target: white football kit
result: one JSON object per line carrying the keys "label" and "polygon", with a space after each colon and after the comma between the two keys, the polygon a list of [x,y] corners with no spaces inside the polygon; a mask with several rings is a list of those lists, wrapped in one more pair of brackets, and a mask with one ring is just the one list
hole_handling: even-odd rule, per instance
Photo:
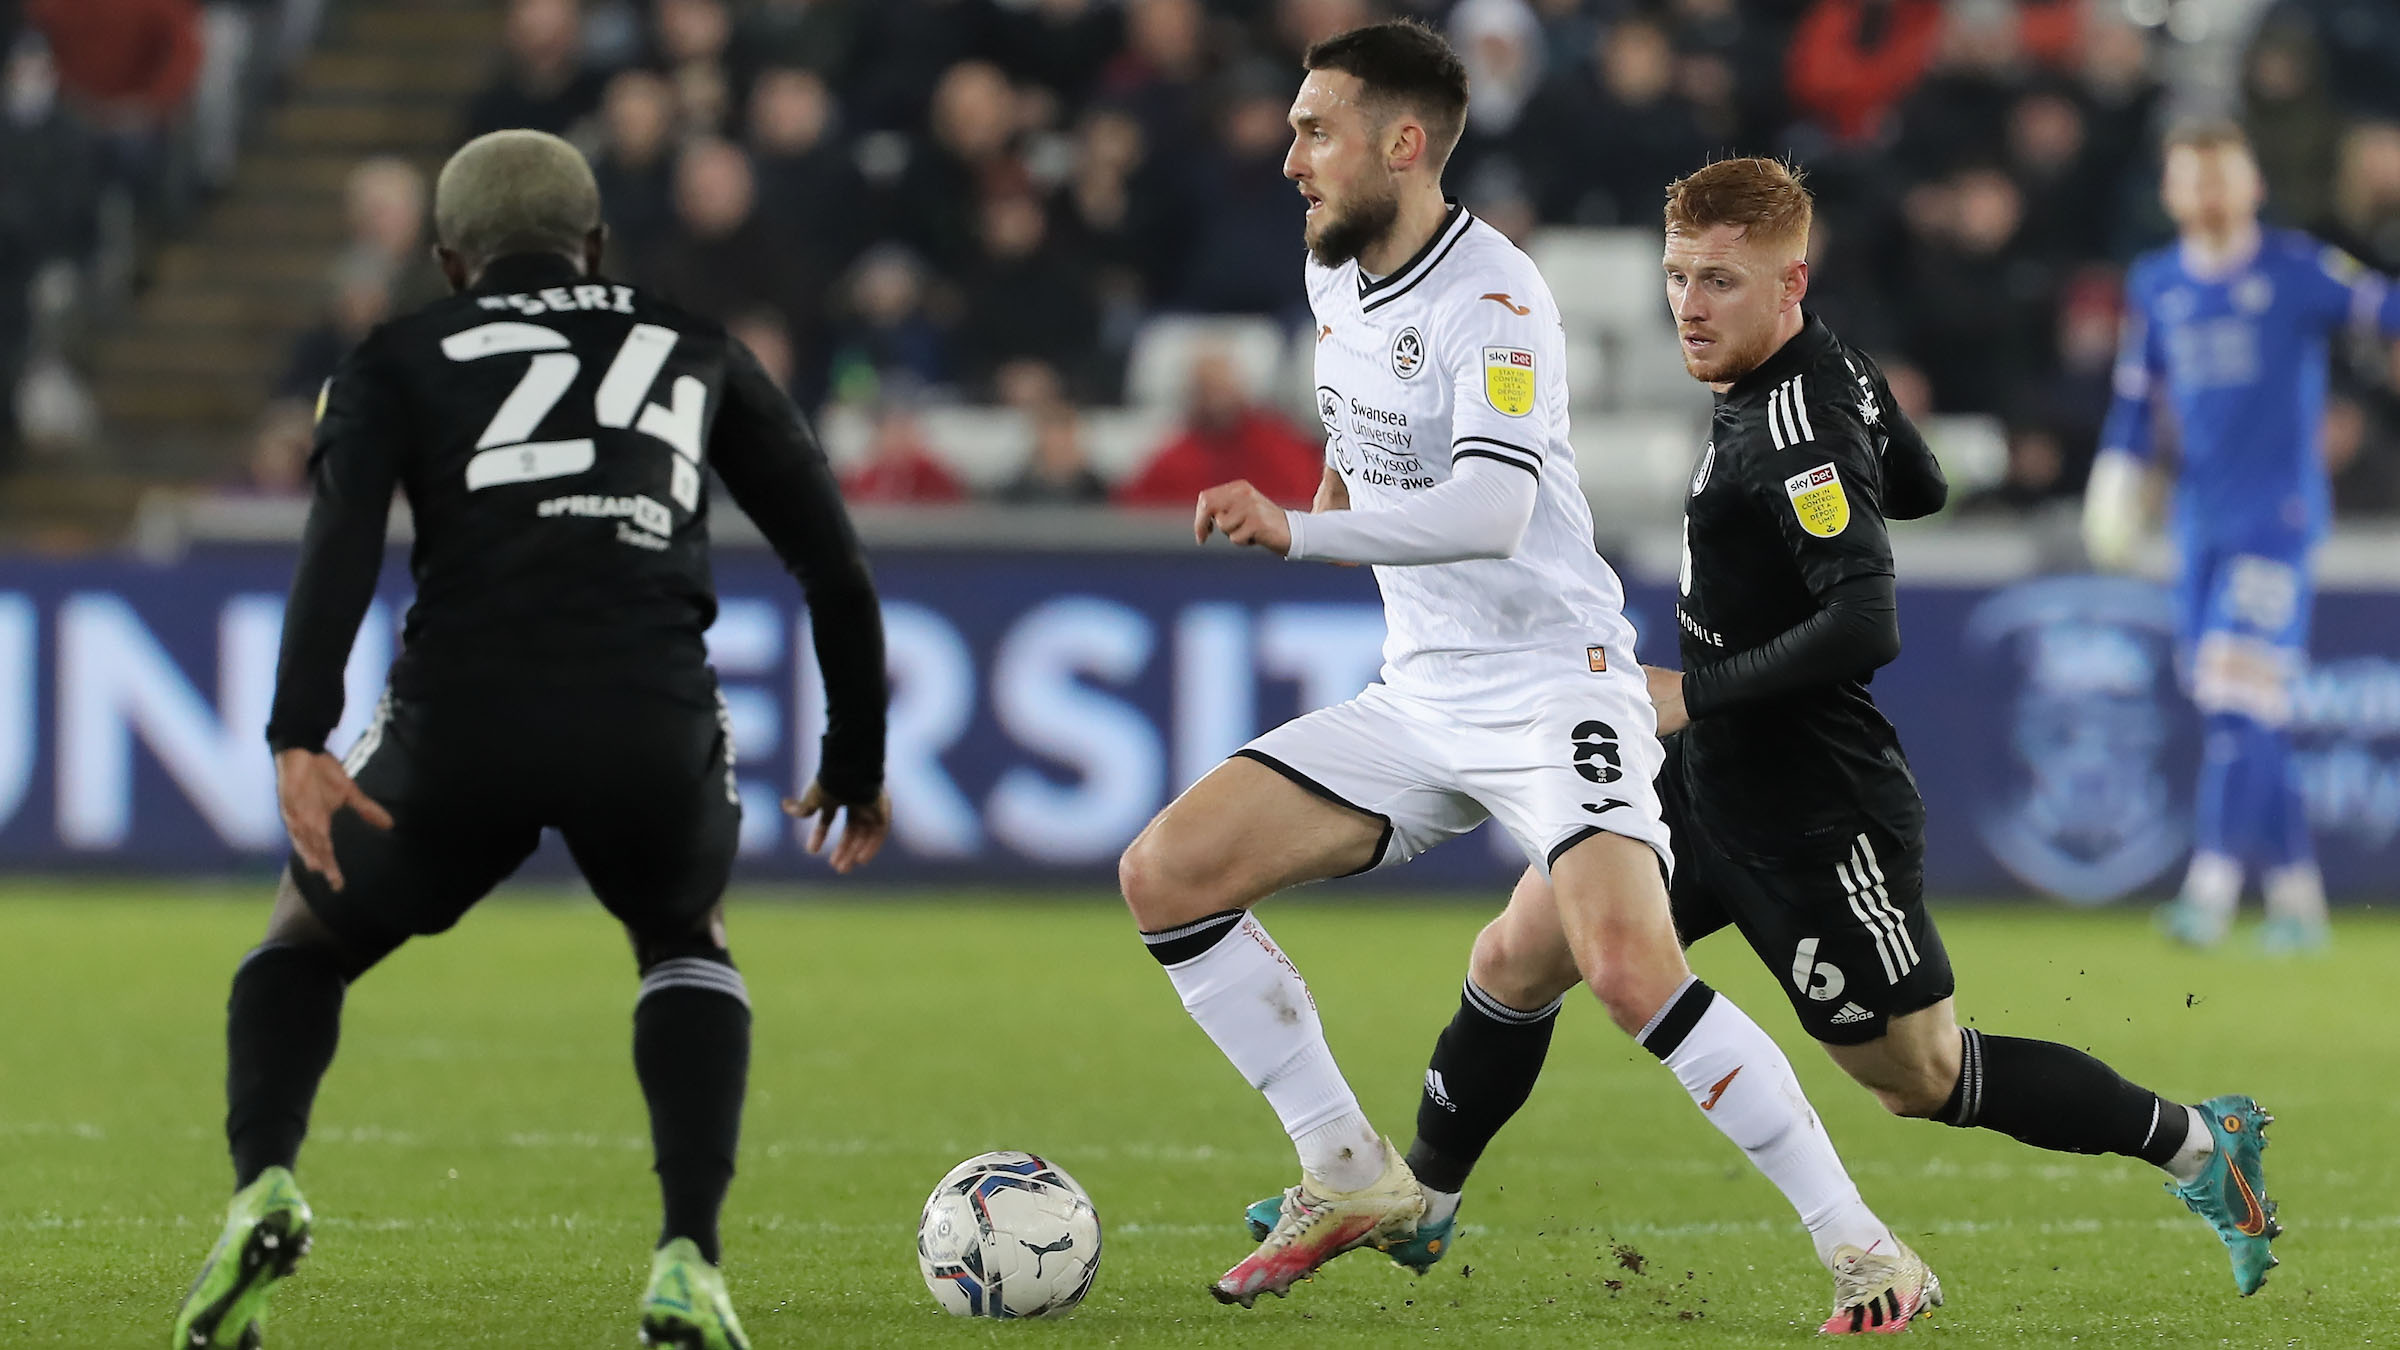
{"label": "white football kit", "polygon": [[1653,782],[1663,757],[1618,578],[1597,552],[1569,441],[1563,329],[1550,293],[1531,260],[1496,230],[1455,205],[1441,232],[1392,275],[1369,281],[1353,262],[1329,269],[1309,260],[1306,280],[1316,321],[1316,404],[1327,435],[1326,456],[1348,488],[1349,511],[1292,516],[1292,558],[1374,563],[1388,624],[1381,680],[1349,701],[1309,713],[1255,740],[1239,754],[1270,766],[1305,789],[1386,822],[1376,865],[1399,862],[1494,818],[1539,868],[1599,830],[1637,838],[1672,862]]}

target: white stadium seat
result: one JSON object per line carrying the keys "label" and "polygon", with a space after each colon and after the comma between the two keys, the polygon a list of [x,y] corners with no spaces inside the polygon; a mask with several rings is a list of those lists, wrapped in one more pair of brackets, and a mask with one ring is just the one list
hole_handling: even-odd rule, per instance
{"label": "white stadium seat", "polygon": [[1275,322],[1264,317],[1168,315],[1148,320],[1137,333],[1130,352],[1126,380],[1126,403],[1133,408],[1181,408],[1185,399],[1190,369],[1196,357],[1215,347],[1228,351],[1251,397],[1277,401],[1286,354],[1286,336]]}

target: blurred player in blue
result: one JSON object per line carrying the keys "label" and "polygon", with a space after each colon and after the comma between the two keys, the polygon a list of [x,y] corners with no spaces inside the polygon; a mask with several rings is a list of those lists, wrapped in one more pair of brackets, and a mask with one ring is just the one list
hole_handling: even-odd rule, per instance
{"label": "blurred player in blue", "polygon": [[2304,668],[2313,588],[2311,553],[2328,529],[2329,495],[2320,442],[2330,347],[2350,329],[2400,336],[2400,288],[2304,233],[2261,225],[2262,178],[2241,131],[2228,122],[2179,128],[2168,140],[2162,194],[2180,240],[2137,259],[2128,277],[2125,329],[2111,408],[2085,501],[2085,537],[2092,560],[2105,568],[2124,564],[2140,531],[2156,408],[2168,407],[2177,447],[2170,529],[2178,558],[2176,593],[2182,674],[2206,724],[2193,857],[2179,898],[2161,911],[2162,927],[2177,940],[2206,947],[2224,938],[2238,904],[2247,865],[2257,868],[2268,912],[2263,939],[2269,951],[2308,951],[2327,941],[2326,906],[2288,736],[2295,685]]}

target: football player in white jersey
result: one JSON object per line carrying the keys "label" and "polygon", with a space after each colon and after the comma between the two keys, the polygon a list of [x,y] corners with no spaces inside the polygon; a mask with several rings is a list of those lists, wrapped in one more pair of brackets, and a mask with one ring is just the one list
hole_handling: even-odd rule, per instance
{"label": "football player in white jersey", "polygon": [[1465,120],[1466,74],[1447,44],[1423,25],[1394,21],[1319,42],[1289,117],[1296,136],[1284,169],[1309,202],[1305,236],[1328,464],[1313,512],[1287,512],[1240,481],[1201,494],[1194,529],[1295,559],[1374,564],[1389,629],[1381,681],[1347,702],[1310,713],[1258,739],[1171,803],[1122,856],[1121,887],[1148,944],[1196,1021],[1275,1110],[1296,1145],[1304,1173],[1261,1246],[1211,1286],[1219,1301],[1252,1304],[1351,1248],[1446,1241],[1456,1197],[1430,1196],[1369,1122],[1331,1056],[1308,986],[1249,911],[1261,899],[1292,885],[1396,863],[1495,819],[1550,879],[1554,903],[1513,906],[1495,928],[1523,927],[1513,945],[1572,955],[1557,988],[1584,981],[1616,1024],[1667,1064],[1698,1105],[1792,1201],[1828,1261],[1836,1248],[1899,1244],[1859,1197],[1780,1050],[1744,1013],[1688,973],[1670,918],[1665,876],[1672,860],[1653,784],[1663,754],[1617,578],[1597,553],[1568,438],[1560,320],[1544,282],[1525,254],[1441,194],[1440,170]]}

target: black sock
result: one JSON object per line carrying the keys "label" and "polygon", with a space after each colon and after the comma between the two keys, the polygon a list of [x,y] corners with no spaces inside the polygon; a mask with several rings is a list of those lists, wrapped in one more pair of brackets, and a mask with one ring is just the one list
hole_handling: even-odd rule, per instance
{"label": "black sock", "polygon": [[1468,979],[1458,1012],[1436,1041],[1424,1084],[1417,1116],[1416,1137],[1406,1159],[1421,1183],[1432,1190],[1460,1192],[1485,1148],[1527,1100],[1542,1069],[1560,1007],[1559,1000],[1531,1013],[1507,1007]]}
{"label": "black sock", "polygon": [[2187,1108],[2127,1081],[2102,1062],[2078,1050],[2054,1043],[1989,1035],[1968,1028],[1962,1031],[1961,1080],[1935,1119],[1952,1126],[1989,1128],[2040,1149],[2091,1155],[2119,1153],[2163,1167],[2183,1146],[2190,1126]]}
{"label": "black sock", "polygon": [[751,1017],[745,984],[723,951],[707,956],[684,956],[658,962],[645,971],[634,1015],[634,1060],[651,1118],[655,1163],[663,1200],[662,1244],[679,1237],[692,1240],[709,1263],[719,1263],[718,1217],[734,1172],[750,1049]]}
{"label": "black sock", "polygon": [[228,1004],[227,1134],[239,1188],[246,1187],[271,1166],[292,1167],[306,1134],[314,1095],[335,1054],[346,985],[341,958],[330,948],[311,945],[265,945],[250,952],[235,973]]}
{"label": "black sock", "polygon": [[1219,912],[1190,923],[1159,931],[1143,931],[1141,936],[1146,948],[1162,966],[1172,967],[1196,958],[1211,950],[1238,926],[1246,916],[1245,911],[1236,909]]}

